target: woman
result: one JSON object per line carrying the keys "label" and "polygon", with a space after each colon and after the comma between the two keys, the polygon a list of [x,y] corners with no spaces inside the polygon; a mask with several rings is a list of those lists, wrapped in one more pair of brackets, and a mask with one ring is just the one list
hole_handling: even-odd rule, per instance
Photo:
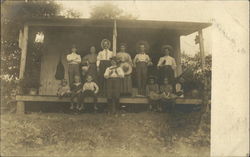
{"label": "woman", "polygon": [[114,53],[113,52],[109,50],[111,46],[111,42],[107,39],[103,39],[101,42],[101,46],[103,50],[98,53],[97,58],[97,63],[96,61],[97,68],[99,75],[99,80],[100,94],[103,96],[106,90],[106,81],[104,77],[105,69],[106,71],[107,67],[111,66],[111,60],[110,60],[114,55]]}
{"label": "woman", "polygon": [[112,57],[114,58],[111,58],[111,66],[106,69],[105,71],[104,76],[107,80],[107,94],[108,104],[111,105],[109,110],[111,113],[115,113],[120,107],[119,102],[120,93],[121,89],[121,82],[120,82],[123,77],[124,77],[124,73],[122,69],[117,65],[117,61],[118,61],[116,57]]}
{"label": "woman", "polygon": [[117,59],[121,62],[120,65],[120,66],[123,70],[125,75],[123,79],[121,81],[121,94],[123,95],[127,95],[131,96],[132,94],[132,82],[131,78],[132,68],[132,60],[130,54],[129,55],[126,51],[127,45],[125,43],[121,43],[120,46],[120,52],[117,53]]}
{"label": "woman", "polygon": [[160,76],[159,75],[160,83],[163,83],[164,78],[166,78],[167,77],[170,84],[173,84],[174,79],[174,75],[176,67],[176,63],[174,58],[170,56],[170,53],[173,53],[173,49],[172,46],[168,45],[164,45],[163,47],[162,45],[162,51],[164,54],[164,56],[160,58],[158,63],[157,66],[158,67]]}
{"label": "woman", "polygon": [[83,57],[83,63],[87,63],[88,66],[87,75],[90,75],[95,83],[96,81],[97,83],[97,68],[96,64],[97,60],[96,48],[93,46],[91,46],[90,49],[90,54],[87,55]]}

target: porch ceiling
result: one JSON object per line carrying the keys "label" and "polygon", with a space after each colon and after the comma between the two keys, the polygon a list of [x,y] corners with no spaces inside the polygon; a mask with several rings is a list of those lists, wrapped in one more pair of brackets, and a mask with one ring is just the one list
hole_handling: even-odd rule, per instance
{"label": "porch ceiling", "polygon": [[[186,22],[164,21],[159,21],[137,20],[117,20],[117,28],[146,29],[157,29],[171,31],[177,32],[180,35],[188,35],[193,33],[201,29],[203,29],[210,26],[212,24],[210,23]],[[55,18],[39,18],[34,19],[27,19],[26,24],[30,26],[51,27],[98,27],[103,27],[112,28],[113,26],[113,20],[104,20],[82,19],[75,19]]]}

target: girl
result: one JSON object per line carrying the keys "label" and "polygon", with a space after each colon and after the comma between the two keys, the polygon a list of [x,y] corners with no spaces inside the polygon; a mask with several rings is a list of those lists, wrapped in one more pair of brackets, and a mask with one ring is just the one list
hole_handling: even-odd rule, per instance
{"label": "girl", "polygon": [[77,74],[74,78],[74,82],[71,87],[71,93],[72,91],[71,98],[71,104],[70,109],[73,110],[75,105],[76,105],[76,109],[78,109],[80,111],[84,109],[84,107],[81,103],[80,105],[80,98],[82,86],[82,84],[80,80],[80,76],[77,76]]}
{"label": "girl", "polygon": [[160,98],[159,91],[159,87],[157,83],[156,82],[156,77],[152,76],[148,78],[150,79],[149,80],[148,83],[146,87],[146,94],[149,99],[149,108],[150,112],[152,110],[154,106],[158,106],[158,101]]}
{"label": "girl", "polygon": [[58,89],[57,94],[58,97],[59,95],[59,98],[70,96],[71,92],[70,93],[70,88],[68,84],[66,79],[62,79],[64,80],[61,80],[61,85]]}
{"label": "girl", "polygon": [[139,46],[139,52],[135,57],[133,61],[134,65],[136,68],[137,83],[138,89],[138,96],[145,96],[146,88],[146,83],[148,70],[148,66],[151,65],[152,65],[151,59],[149,57],[146,53],[146,50],[145,43],[140,43]]}
{"label": "girl", "polygon": [[120,62],[120,66],[123,70],[125,75],[123,79],[121,79],[121,94],[124,95],[129,95],[129,97],[132,93],[132,82],[131,78],[132,68],[132,60],[130,54],[126,52],[126,46],[128,46],[124,43],[121,43],[120,46],[120,52],[117,53],[117,58],[121,63]]}
{"label": "girl", "polygon": [[118,58],[115,57],[111,58],[111,66],[107,68],[104,74],[104,76],[107,80],[107,97],[109,105],[109,110],[111,113],[115,113],[118,108],[120,108],[119,104],[119,100],[121,87],[121,78],[125,77],[124,76],[124,73],[122,69],[118,66],[117,65],[117,59]]}

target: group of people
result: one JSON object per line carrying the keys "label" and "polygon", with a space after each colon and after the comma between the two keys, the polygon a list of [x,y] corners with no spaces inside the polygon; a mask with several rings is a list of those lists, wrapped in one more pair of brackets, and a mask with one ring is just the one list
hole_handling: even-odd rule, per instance
{"label": "group of people", "polygon": [[[116,54],[110,50],[111,42],[107,39],[102,39],[101,46],[103,50],[96,54],[96,50],[93,45],[90,49],[90,53],[82,58],[77,52],[76,46],[72,47],[71,53],[67,55],[69,81],[68,85],[66,79],[62,80],[61,86],[58,90],[58,96],[71,96],[71,109],[84,110],[84,98],[89,97],[94,97],[94,103],[93,107],[96,111],[98,109],[96,105],[97,99],[97,95],[106,96],[109,104],[109,111],[114,113],[120,108],[119,99],[121,95],[132,96],[132,77],[131,77],[133,69],[135,70],[138,93],[137,97],[148,97],[150,101],[149,109],[153,109],[157,105],[159,109],[158,101],[163,100],[171,100],[178,96],[183,96],[183,90],[180,82],[176,84],[174,75],[176,67],[176,63],[174,58],[169,55],[173,52],[173,48],[169,45],[162,45],[162,51],[165,55],[159,59],[157,66],[159,72],[159,76],[149,76],[148,78],[148,67],[153,65],[151,59],[147,53],[148,46],[146,42],[138,42],[138,52],[132,61],[130,54],[126,52],[127,44],[122,42],[120,45],[120,51]],[[159,82],[155,81],[158,77]],[[157,85],[160,81],[160,87]]]}

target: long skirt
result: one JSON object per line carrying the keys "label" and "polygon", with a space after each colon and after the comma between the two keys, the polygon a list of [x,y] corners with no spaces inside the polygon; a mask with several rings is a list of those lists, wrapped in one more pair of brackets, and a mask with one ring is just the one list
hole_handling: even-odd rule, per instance
{"label": "long skirt", "polygon": [[97,68],[96,63],[91,63],[90,65],[89,63],[89,68],[87,74],[91,76],[92,76],[93,81],[97,83]]}
{"label": "long skirt", "polygon": [[107,98],[110,99],[118,99],[120,97],[121,87],[121,78],[111,78],[107,79]]}
{"label": "long skirt", "polygon": [[160,84],[163,84],[164,78],[168,78],[169,83],[172,84],[174,83],[174,71],[170,65],[165,65],[167,66],[160,67],[159,72],[159,78]]}
{"label": "long skirt", "polygon": [[121,79],[121,94],[132,94],[132,82],[131,75],[126,75],[125,77]]}
{"label": "long skirt", "polygon": [[106,83],[106,79],[104,78],[104,74],[107,68],[111,66],[111,61],[109,60],[102,60],[100,61],[99,70],[99,79],[98,84],[100,89],[100,93],[103,95],[106,90],[106,85],[107,87]]}
{"label": "long skirt", "polygon": [[143,95],[145,95],[146,91],[147,74],[148,70],[147,63],[145,62],[138,62],[136,65],[136,72],[137,80],[138,94]]}
{"label": "long skirt", "polygon": [[79,64],[69,64],[68,68],[69,82],[70,88],[71,86],[72,85],[74,81],[74,77],[77,75],[80,76],[80,69]]}

